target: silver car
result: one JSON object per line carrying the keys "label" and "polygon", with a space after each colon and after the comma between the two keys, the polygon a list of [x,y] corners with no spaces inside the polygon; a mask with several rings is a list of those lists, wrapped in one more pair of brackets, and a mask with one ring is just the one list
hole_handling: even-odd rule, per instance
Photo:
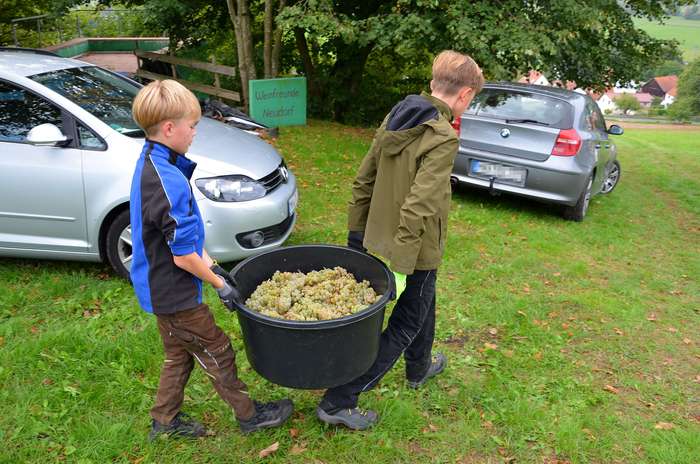
{"label": "silver car", "polygon": [[564,218],[581,222],[586,215],[592,195],[610,193],[618,183],[621,173],[615,145],[608,135],[622,135],[623,129],[614,124],[608,128],[598,106],[589,96],[572,91],[551,87],[506,83],[488,83],[455,125],[459,133],[460,145],[452,176],[453,184],[464,184],[488,189],[494,193],[506,192],[546,202],[562,205]]}
{"label": "silver car", "polygon": [[[144,141],[144,135],[131,118],[131,103],[141,85],[111,72],[78,60],[62,58],[38,51],[0,50],[0,256],[95,261],[108,261],[120,275],[127,277],[131,258],[131,234],[128,205],[133,171]],[[198,164],[191,182],[207,229],[206,249],[219,261],[232,261],[281,245],[291,233],[296,219],[295,210],[298,198],[295,178],[275,149],[257,137],[212,119],[202,118],[188,156]]]}

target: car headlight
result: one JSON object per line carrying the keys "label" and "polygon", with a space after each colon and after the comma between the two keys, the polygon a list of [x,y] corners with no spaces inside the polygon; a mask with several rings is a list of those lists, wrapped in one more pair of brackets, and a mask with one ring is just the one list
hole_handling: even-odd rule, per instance
{"label": "car headlight", "polygon": [[237,202],[248,201],[262,198],[266,193],[265,187],[260,183],[246,176],[237,175],[209,178],[203,178],[195,180],[195,184],[204,195],[211,200],[222,202]]}

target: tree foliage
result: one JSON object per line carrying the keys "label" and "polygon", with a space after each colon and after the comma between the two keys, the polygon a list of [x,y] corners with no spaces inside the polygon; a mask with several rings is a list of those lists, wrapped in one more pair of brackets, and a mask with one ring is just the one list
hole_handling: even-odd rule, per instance
{"label": "tree foliage", "polygon": [[631,94],[625,93],[615,98],[615,103],[619,110],[626,114],[631,111],[638,111],[641,107],[639,101]]}
{"label": "tree foliage", "polygon": [[[343,120],[348,110],[357,104],[366,64],[377,56],[391,56],[398,65],[393,77],[398,81],[404,78],[405,63],[428,71],[429,57],[442,49],[450,48],[469,53],[483,68],[488,80],[513,79],[531,69],[540,70],[553,79],[570,80],[585,88],[602,89],[618,82],[625,83],[639,78],[648,67],[677,52],[676,43],[653,38],[633,25],[633,17],[662,18],[665,10],[688,4],[687,0],[646,0],[606,1],[559,0],[524,2],[520,0],[486,1],[399,0],[383,1],[306,0],[290,6],[278,18],[286,29],[303,30],[310,59],[304,62],[306,74],[323,86],[325,77],[331,78],[334,88],[311,93],[322,100],[322,107],[331,108],[333,117]],[[319,69],[308,68],[309,61]],[[424,87],[429,75],[424,75]]]}
{"label": "tree foliage", "polygon": [[670,116],[677,120],[688,120],[693,116],[700,115],[700,57],[690,63],[679,77],[676,100],[669,109]]}

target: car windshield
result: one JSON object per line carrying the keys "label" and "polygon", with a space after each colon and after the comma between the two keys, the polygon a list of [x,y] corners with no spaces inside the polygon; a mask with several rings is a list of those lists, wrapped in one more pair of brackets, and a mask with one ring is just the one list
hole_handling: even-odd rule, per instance
{"label": "car windshield", "polygon": [[572,106],[563,100],[529,92],[490,88],[486,88],[476,96],[465,113],[478,116],[503,120],[509,123],[524,123],[537,124],[562,129],[572,128],[573,123]]}
{"label": "car windshield", "polygon": [[132,115],[132,102],[140,88],[136,85],[116,75],[97,67],[86,67],[65,69],[31,76],[31,79],[47,87],[72,101],[122,134],[135,137],[143,137],[143,132],[133,120]]}

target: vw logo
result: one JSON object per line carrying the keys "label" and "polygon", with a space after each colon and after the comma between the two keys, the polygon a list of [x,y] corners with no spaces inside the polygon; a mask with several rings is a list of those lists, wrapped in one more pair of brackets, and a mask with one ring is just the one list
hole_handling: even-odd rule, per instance
{"label": "vw logo", "polygon": [[506,128],[502,128],[500,132],[501,137],[505,138],[509,137],[510,133],[510,130]]}
{"label": "vw logo", "polygon": [[289,175],[288,171],[286,167],[281,167],[279,170],[284,182],[286,182],[288,181]]}

